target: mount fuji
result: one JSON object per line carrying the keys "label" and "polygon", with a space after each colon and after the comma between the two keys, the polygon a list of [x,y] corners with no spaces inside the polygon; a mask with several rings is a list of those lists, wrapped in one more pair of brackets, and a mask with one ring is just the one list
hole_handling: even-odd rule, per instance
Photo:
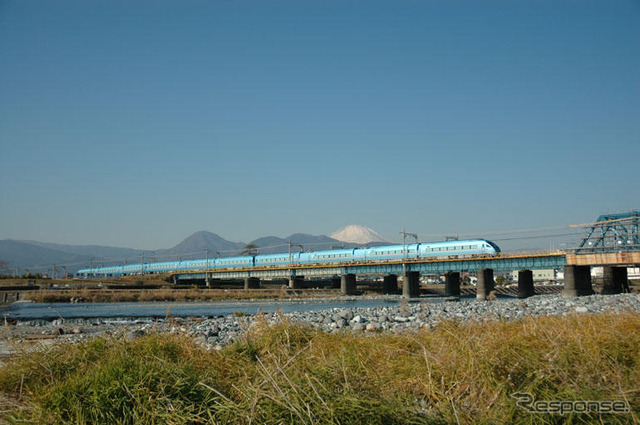
{"label": "mount fuji", "polygon": [[368,227],[360,225],[348,225],[336,231],[331,234],[330,237],[343,242],[361,244],[366,244],[374,242],[390,242],[374,230]]}

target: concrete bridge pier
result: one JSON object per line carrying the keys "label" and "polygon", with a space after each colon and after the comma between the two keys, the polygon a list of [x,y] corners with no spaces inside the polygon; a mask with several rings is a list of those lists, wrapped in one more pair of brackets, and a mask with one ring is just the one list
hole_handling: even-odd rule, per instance
{"label": "concrete bridge pier", "polygon": [[618,294],[624,292],[628,292],[628,276],[626,267],[621,267],[605,266],[603,269],[603,285],[602,294]]}
{"label": "concrete bridge pier", "polygon": [[304,280],[304,276],[290,276],[288,285],[289,289],[299,289],[302,287]]}
{"label": "concrete bridge pier", "polygon": [[486,300],[490,293],[490,292],[494,290],[494,286],[493,269],[479,269],[477,273],[477,287],[476,285],[477,293],[476,298],[478,301],[482,301]]}
{"label": "concrete bridge pier", "polygon": [[385,275],[383,279],[383,293],[386,294],[391,294],[397,292],[398,288],[398,280],[397,275],[393,274],[389,274],[391,275]]}
{"label": "concrete bridge pier", "polygon": [[445,296],[450,297],[460,297],[461,292],[460,287],[460,272],[452,272],[450,271],[445,274]]}
{"label": "concrete bridge pier", "polygon": [[403,277],[403,289],[402,298],[417,298],[420,294],[419,289],[419,285],[420,273],[415,271],[406,271]]}
{"label": "concrete bridge pier", "polygon": [[259,289],[260,287],[260,279],[256,277],[248,277],[244,279],[244,288],[245,290],[252,289]]}
{"label": "concrete bridge pier", "polygon": [[534,295],[535,293],[533,279],[533,272],[530,270],[519,270],[518,273],[518,298],[526,298]]}
{"label": "concrete bridge pier", "polygon": [[571,297],[589,295],[595,294],[592,288],[590,269],[590,266],[565,265],[564,270],[564,288],[562,294],[564,298]]}
{"label": "concrete bridge pier", "polygon": [[341,276],[341,295],[351,295],[355,294],[356,290],[356,274],[347,274]]}

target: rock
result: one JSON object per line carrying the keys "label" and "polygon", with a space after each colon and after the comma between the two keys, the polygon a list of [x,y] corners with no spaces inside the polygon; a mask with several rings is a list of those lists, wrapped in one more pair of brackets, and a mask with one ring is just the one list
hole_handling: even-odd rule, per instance
{"label": "rock", "polygon": [[136,339],[145,335],[145,331],[141,330],[137,329],[139,330],[132,330],[126,333],[125,337],[125,341],[130,342]]}
{"label": "rock", "polygon": [[352,310],[350,309],[342,309],[338,314],[339,317],[344,319],[348,321],[352,319],[354,316],[354,314]]}
{"label": "rock", "polygon": [[576,313],[588,313],[588,308],[583,306],[578,306],[580,307],[576,307],[575,310]]}
{"label": "rock", "polygon": [[356,323],[352,326],[352,330],[355,332],[361,332],[365,330],[365,326],[361,323]]}
{"label": "rock", "polygon": [[365,328],[366,331],[369,332],[373,332],[382,329],[382,327],[380,324],[376,323],[368,323]]}

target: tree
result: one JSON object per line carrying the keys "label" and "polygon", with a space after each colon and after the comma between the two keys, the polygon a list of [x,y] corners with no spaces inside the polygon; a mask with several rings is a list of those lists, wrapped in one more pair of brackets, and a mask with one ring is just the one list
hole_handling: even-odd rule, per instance
{"label": "tree", "polygon": [[248,255],[253,256],[258,255],[258,252],[259,246],[258,246],[254,244],[248,244],[240,254],[241,255]]}

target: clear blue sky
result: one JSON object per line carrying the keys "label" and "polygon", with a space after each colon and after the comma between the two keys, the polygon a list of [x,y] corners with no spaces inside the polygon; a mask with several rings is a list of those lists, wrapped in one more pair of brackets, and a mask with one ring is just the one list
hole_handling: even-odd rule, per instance
{"label": "clear blue sky", "polygon": [[599,214],[640,208],[640,1],[551,0],[389,1],[340,0],[66,1],[0,0],[0,238],[121,246],[148,249],[171,247],[196,230],[209,230],[236,242],[268,235],[285,236],[294,233],[327,234],[348,223],[364,224],[397,241],[402,228],[425,235],[476,233],[560,226],[594,220]]}

